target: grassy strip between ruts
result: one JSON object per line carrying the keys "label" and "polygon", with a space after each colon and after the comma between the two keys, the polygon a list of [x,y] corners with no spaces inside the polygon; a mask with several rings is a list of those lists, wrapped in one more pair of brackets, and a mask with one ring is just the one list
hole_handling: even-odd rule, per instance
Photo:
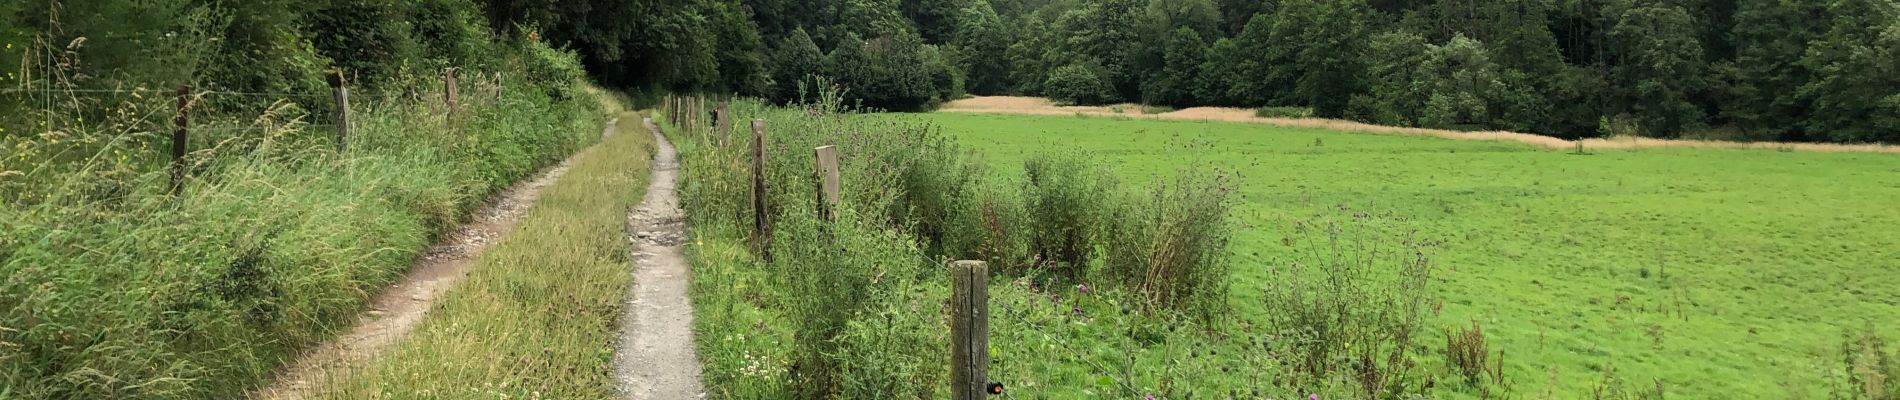
{"label": "grassy strip between ruts", "polygon": [[654,141],[638,122],[638,114],[623,114],[616,133],[601,144],[584,151],[561,179],[548,189],[518,227],[477,260],[468,278],[445,294],[410,337],[370,364],[338,378],[319,397],[339,399],[482,398],[535,399],[607,398],[612,395],[611,363],[619,304],[630,282],[628,248],[625,236],[626,212],[640,201],[646,185]]}

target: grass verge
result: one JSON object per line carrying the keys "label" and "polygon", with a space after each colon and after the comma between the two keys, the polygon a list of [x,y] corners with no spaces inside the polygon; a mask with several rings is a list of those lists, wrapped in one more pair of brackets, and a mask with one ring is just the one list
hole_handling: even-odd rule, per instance
{"label": "grass verge", "polygon": [[[110,130],[84,131],[99,143],[67,149],[125,163],[47,163],[0,192],[0,398],[231,398],[262,381],[298,351],[348,328],[370,294],[397,278],[435,236],[449,228],[489,194],[597,140],[604,111],[588,96],[556,98],[545,87],[522,85],[497,97],[472,98],[453,121],[443,118],[438,109],[399,98],[367,99],[359,107],[349,153],[336,154],[328,133],[297,124],[282,125],[210,143],[192,143],[191,176],[178,196],[166,195],[166,170],[140,167],[138,156],[156,154],[134,134],[116,135]],[[579,83],[560,91],[580,93]]]}
{"label": "grass verge", "polygon": [[339,399],[488,398],[529,399],[570,399],[609,398],[614,392],[611,363],[620,305],[631,278],[625,227],[627,211],[642,199],[654,144],[634,113],[623,114],[617,132],[600,144],[583,151],[562,178],[543,192],[541,198],[516,229],[478,259],[467,279],[444,294],[408,339],[390,349],[379,360],[336,379],[318,397]]}

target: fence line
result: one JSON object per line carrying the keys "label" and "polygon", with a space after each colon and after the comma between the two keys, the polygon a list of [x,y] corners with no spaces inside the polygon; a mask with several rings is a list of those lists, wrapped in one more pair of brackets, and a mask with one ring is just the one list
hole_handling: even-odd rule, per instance
{"label": "fence line", "polygon": [[[171,91],[154,89],[35,89],[13,88],[0,88],[0,93],[34,93],[43,94],[62,93],[75,94],[79,93],[98,94],[163,94]],[[224,96],[267,97],[290,98],[313,98],[320,99],[327,96],[326,94],[282,93],[260,92],[214,91],[195,92],[194,95],[199,97]]]}

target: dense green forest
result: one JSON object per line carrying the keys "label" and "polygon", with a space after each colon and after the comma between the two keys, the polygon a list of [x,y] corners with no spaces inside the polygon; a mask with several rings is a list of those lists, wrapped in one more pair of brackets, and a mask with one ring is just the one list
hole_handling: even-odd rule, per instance
{"label": "dense green forest", "polygon": [[496,24],[522,21],[545,28],[547,37],[580,50],[590,69],[610,83],[623,86],[728,92],[794,101],[811,74],[829,76],[865,105],[896,110],[919,110],[959,95],[1039,95],[1075,103],[1140,102],[1167,106],[1309,106],[1319,116],[1394,125],[1460,129],[1507,129],[1570,137],[1628,134],[1660,137],[1849,142],[1900,142],[1900,5],[1890,0],[853,0],[814,3],[788,0],[551,1],[495,0],[491,16]]}
{"label": "dense green forest", "polygon": [[[258,1],[238,7],[197,0],[124,4],[113,2],[58,3],[59,24],[48,24],[49,2],[0,5],[17,25],[0,27],[0,39],[25,45],[43,31],[55,50],[77,36],[90,38],[83,50],[88,65],[106,65],[128,82],[212,81],[235,90],[317,90],[322,82],[313,71],[334,65],[374,86],[413,84],[418,73],[479,58],[487,26],[502,37],[531,36],[574,50],[597,81],[637,92],[692,91],[768,97],[783,102],[810,95],[814,76],[828,77],[862,105],[892,110],[923,110],[963,95],[1036,95],[1081,104],[1136,102],[1168,106],[1309,107],[1319,116],[1393,125],[1459,129],[1507,129],[1570,137],[1628,134],[1661,137],[1888,143],[1900,141],[1900,3],[1889,0],[861,0],[810,2],[787,0],[570,0]],[[0,55],[0,65],[22,65],[18,48]]]}

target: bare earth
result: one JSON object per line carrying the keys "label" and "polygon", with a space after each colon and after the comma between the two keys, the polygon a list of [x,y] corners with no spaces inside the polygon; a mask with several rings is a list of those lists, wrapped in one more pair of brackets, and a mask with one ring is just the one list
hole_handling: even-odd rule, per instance
{"label": "bare earth", "polygon": [[[376,358],[387,347],[405,338],[420,322],[439,294],[466,276],[473,261],[488,248],[510,232],[516,224],[533,206],[543,189],[551,185],[565,173],[573,160],[569,159],[490,198],[486,204],[475,211],[471,221],[459,227],[430,249],[412,265],[402,280],[384,290],[370,301],[370,308],[348,333],[308,351],[286,366],[269,386],[251,394],[249,398],[281,400],[309,398],[330,376],[347,372]],[[612,132],[617,121],[610,121],[605,132]]]}
{"label": "bare earth", "polygon": [[[1029,115],[1075,115],[1254,123],[1286,127],[1327,129],[1354,132],[1422,136],[1472,140],[1514,141],[1555,149],[1575,149],[1578,142],[1540,135],[1502,131],[1471,132],[1382,126],[1349,121],[1315,118],[1273,118],[1257,117],[1252,109],[1216,107],[1197,107],[1156,114],[1144,114],[1141,106],[1128,104],[1105,106],[1059,106],[1044,98],[1009,96],[986,96],[953,101],[945,104],[939,112],[1020,114]],[[1679,147],[1700,148],[1762,149],[1825,152],[1865,152],[1900,153],[1900,146],[1882,145],[1851,145],[1818,143],[1736,142],[1619,137],[1602,139],[1585,139],[1582,144],[1585,148],[1598,149],[1657,148]]]}
{"label": "bare earth", "polygon": [[697,357],[693,339],[693,313],[688,295],[689,271],[683,253],[683,214],[679,207],[675,186],[678,171],[677,152],[648,118],[643,123],[654,136],[658,149],[654,157],[649,188],[641,206],[630,214],[628,223],[636,264],[634,284],[630,290],[614,364],[616,377],[624,399],[697,399],[705,396],[700,380],[701,365]]}

